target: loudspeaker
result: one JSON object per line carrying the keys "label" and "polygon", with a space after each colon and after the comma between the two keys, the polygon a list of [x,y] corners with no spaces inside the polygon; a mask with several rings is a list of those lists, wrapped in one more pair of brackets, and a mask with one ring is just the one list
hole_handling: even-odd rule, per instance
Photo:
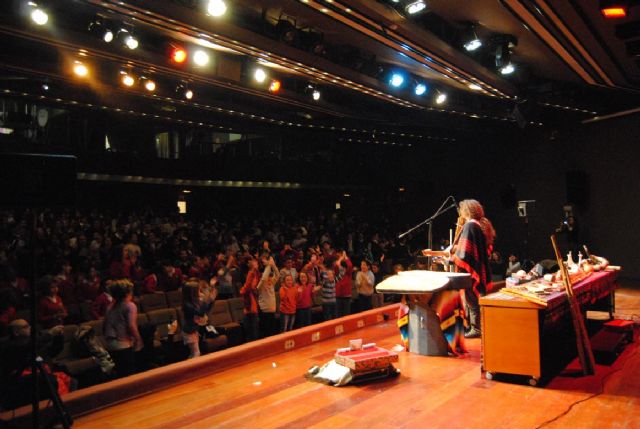
{"label": "loudspeaker", "polygon": [[68,155],[32,154],[14,153],[0,153],[0,189],[2,189],[2,198],[0,198],[0,205],[8,207],[38,207],[71,206],[75,204],[76,196],[76,157]]}
{"label": "loudspeaker", "polygon": [[587,207],[589,200],[589,178],[586,172],[580,171],[570,171],[566,173],[566,192],[567,202],[583,207]]}

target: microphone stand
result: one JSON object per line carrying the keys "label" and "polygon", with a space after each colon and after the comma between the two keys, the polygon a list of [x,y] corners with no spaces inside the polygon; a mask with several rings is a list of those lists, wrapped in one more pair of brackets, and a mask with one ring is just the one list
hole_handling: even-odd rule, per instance
{"label": "microphone stand", "polygon": [[[445,206],[449,200],[454,198],[449,195],[437,210],[434,214],[405,232],[401,233],[398,237],[400,239],[411,233],[417,229],[422,227],[423,225],[428,224],[428,245],[429,249],[433,249],[432,236],[432,225],[434,220],[441,215],[446,212],[453,208],[457,208],[455,201],[455,199],[453,203],[446,207]],[[431,263],[431,257],[429,257],[429,267]]]}

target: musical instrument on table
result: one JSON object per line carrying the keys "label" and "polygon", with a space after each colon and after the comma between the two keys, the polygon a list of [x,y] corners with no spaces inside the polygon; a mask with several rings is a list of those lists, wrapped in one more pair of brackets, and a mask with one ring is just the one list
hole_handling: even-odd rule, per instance
{"label": "musical instrument on table", "polygon": [[450,245],[447,249],[443,250],[422,249],[421,255],[427,257],[450,258],[453,253],[453,247],[457,244],[462,231],[463,227],[465,223],[465,219],[461,216],[457,218],[456,226],[456,230]]}
{"label": "musical instrument on table", "polygon": [[437,250],[425,249],[421,251],[422,256],[431,257],[450,257],[451,255],[449,251],[447,250]]}
{"label": "musical instrument on table", "polygon": [[456,273],[421,270],[413,270],[401,272],[382,281],[376,287],[377,292],[385,293],[408,294],[421,294],[450,289],[466,289],[472,287],[472,282],[470,274],[466,273]]}
{"label": "musical instrument on table", "polygon": [[595,361],[588,334],[585,326],[580,307],[574,295],[572,286],[568,270],[563,260],[558,248],[555,234],[550,236],[556,258],[562,274],[564,287],[569,305],[574,329],[576,337],[576,343],[579,359],[582,369],[584,375],[593,375],[595,372]]}

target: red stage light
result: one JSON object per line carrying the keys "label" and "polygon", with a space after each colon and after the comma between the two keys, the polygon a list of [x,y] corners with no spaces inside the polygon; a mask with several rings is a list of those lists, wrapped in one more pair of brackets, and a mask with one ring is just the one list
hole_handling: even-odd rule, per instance
{"label": "red stage light", "polygon": [[608,7],[610,8],[605,8],[601,9],[601,12],[605,18],[622,18],[627,16],[627,9],[624,7]]}
{"label": "red stage light", "polygon": [[176,63],[180,64],[185,62],[187,58],[187,51],[181,48],[174,48],[172,52],[171,57],[172,61]]}
{"label": "red stage light", "polygon": [[281,82],[278,80],[273,80],[270,85],[269,87],[269,91],[275,93],[279,92],[279,91],[281,88]]}

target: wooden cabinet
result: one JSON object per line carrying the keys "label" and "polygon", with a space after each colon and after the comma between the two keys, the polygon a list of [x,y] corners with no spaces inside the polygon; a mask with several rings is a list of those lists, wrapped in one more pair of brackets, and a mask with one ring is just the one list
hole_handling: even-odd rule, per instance
{"label": "wooden cabinet", "polygon": [[[482,331],[482,351],[483,355],[482,368],[490,379],[496,374],[509,374],[529,377],[530,384],[535,385],[542,379],[546,380],[552,378],[561,370],[577,355],[574,330],[564,294],[559,293],[549,297],[547,307],[499,291],[480,298]],[[598,273],[574,286],[574,292],[584,311],[593,303],[604,300],[611,302],[616,284],[616,274],[612,273]]]}

